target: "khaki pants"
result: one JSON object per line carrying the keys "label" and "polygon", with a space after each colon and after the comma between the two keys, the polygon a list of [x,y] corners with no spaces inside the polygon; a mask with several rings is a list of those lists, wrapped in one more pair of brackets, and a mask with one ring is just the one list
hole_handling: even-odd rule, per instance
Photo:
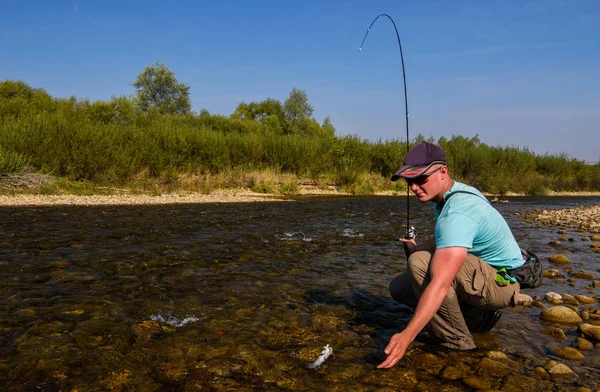
{"label": "khaki pants", "polygon": [[[444,341],[443,345],[454,349],[468,350],[476,347],[465,321],[459,303],[465,303],[485,311],[494,311],[514,304],[513,296],[519,293],[519,285],[515,283],[505,286],[500,286],[494,279],[497,270],[475,255],[468,254],[466,260],[454,279],[448,292],[436,313],[430,321],[428,327],[436,336]],[[430,280],[429,265],[433,254],[426,251],[414,252],[409,258],[407,271],[392,280],[389,287],[392,297],[397,301],[410,307],[415,308],[422,293]]]}

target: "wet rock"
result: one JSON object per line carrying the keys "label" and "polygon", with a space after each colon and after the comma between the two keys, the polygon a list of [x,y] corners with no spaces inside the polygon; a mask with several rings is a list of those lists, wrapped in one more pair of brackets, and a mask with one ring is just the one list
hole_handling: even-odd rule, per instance
{"label": "wet rock", "polygon": [[552,328],[547,328],[542,330],[541,333],[547,335],[552,336],[560,340],[566,340],[566,335],[564,331],[560,328],[556,327],[550,327]]}
{"label": "wet rock", "polygon": [[465,365],[460,365],[456,366],[449,366],[445,368],[442,372],[442,378],[445,380],[459,380],[462,378],[468,377],[473,375],[471,368]]}
{"label": "wet rock", "polygon": [[561,324],[577,324],[582,322],[581,317],[577,313],[570,309],[566,307],[562,306],[553,306],[553,307],[542,310],[540,317],[542,320]]}
{"label": "wet rock", "polygon": [[543,276],[546,278],[551,278],[549,279],[555,278],[560,276],[560,274],[558,270],[556,269],[548,269],[543,271]]}
{"label": "wet rock", "polygon": [[595,275],[591,273],[587,272],[579,271],[581,272],[575,272],[571,273],[572,276],[581,279],[591,280],[595,279]]}
{"label": "wet rock", "polygon": [[555,291],[550,291],[546,293],[546,301],[562,301],[562,295],[559,294],[554,292]]}
{"label": "wet rock", "polygon": [[584,320],[588,320],[590,319],[590,315],[589,311],[585,310],[583,310],[580,315],[583,321]]}
{"label": "wet rock", "polygon": [[180,381],[186,377],[187,371],[187,367],[185,362],[181,361],[175,362],[165,362],[160,364],[160,369],[162,374],[167,380],[172,381]]}
{"label": "wet rock", "polygon": [[[552,389],[552,385],[546,385],[548,382],[537,380],[533,378],[515,374],[515,375],[508,377],[504,379],[504,383],[501,388],[501,391],[506,392],[528,392],[547,391]],[[547,373],[545,369],[541,368],[546,375]]]}
{"label": "wet rock", "polygon": [[584,357],[582,353],[577,350],[573,348],[569,347],[565,347],[563,348],[559,348],[552,351],[554,354],[563,358],[573,360],[579,360],[584,359]]}
{"label": "wet rock", "polygon": [[65,268],[69,266],[70,264],[71,263],[67,260],[56,260],[58,261],[50,262],[48,265],[49,268]]}
{"label": "wet rock", "polygon": [[24,317],[32,317],[36,316],[37,312],[34,308],[24,308],[26,309],[21,309],[15,312],[18,315]]}
{"label": "wet rock", "polygon": [[547,244],[554,247],[558,247],[562,245],[563,244],[559,241],[551,241]]}
{"label": "wet rock", "polygon": [[564,292],[561,296],[564,304],[579,306],[579,303],[575,298],[569,294],[565,293]]}
{"label": "wet rock", "polygon": [[576,295],[575,298],[579,303],[584,304],[594,304],[598,302],[596,299],[583,295]]}
{"label": "wet rock", "polygon": [[493,360],[489,358],[483,358],[476,366],[477,374],[480,375],[482,374],[489,375],[496,377],[503,377],[508,375],[512,373],[511,367],[506,364]]}
{"label": "wet rock", "polygon": [[556,363],[555,361],[551,361],[549,362],[554,362],[553,364],[549,366],[545,367],[547,369],[548,373],[554,376],[561,377],[565,377],[569,378],[574,377],[574,378],[578,377],[572,369],[571,369],[566,365],[560,363]]}
{"label": "wet rock", "polygon": [[567,304],[564,306],[572,310],[573,312],[578,313],[579,310],[577,306],[569,304]]}
{"label": "wet rock", "polygon": [[590,350],[594,348],[594,344],[591,342],[583,338],[577,338],[575,342],[575,347],[579,350],[585,351]]}
{"label": "wet rock", "polygon": [[593,284],[592,282],[592,287],[595,288],[600,288],[600,280],[594,280]]}
{"label": "wet rock", "polygon": [[549,261],[556,264],[570,264],[571,262],[568,258],[563,255],[553,255],[548,258]]}
{"label": "wet rock", "polygon": [[436,375],[439,374],[444,365],[444,360],[431,353],[425,353],[419,357],[419,363],[417,368],[427,373]]}
{"label": "wet rock", "polygon": [[108,390],[115,391],[125,390],[132,376],[130,370],[124,370],[119,372],[114,372],[108,377],[102,380],[100,383],[103,386]]}
{"label": "wet rock", "polygon": [[407,390],[416,390],[415,386],[419,383],[418,378],[415,370],[409,369],[399,369],[392,372],[373,372],[368,376],[364,378],[364,382],[376,385],[387,386],[393,387],[394,386],[400,385]]}
{"label": "wet rock", "polygon": [[146,342],[150,340],[154,334],[162,333],[161,325],[156,321],[148,320],[141,323],[135,324],[132,327],[132,329],[137,341]]}
{"label": "wet rock", "polygon": [[595,236],[591,236],[590,239],[593,241],[600,241],[600,236],[593,235]]}
{"label": "wet rock", "polygon": [[540,375],[541,376],[546,376],[548,374],[547,370],[543,367],[539,366],[534,369],[536,374]]}
{"label": "wet rock", "polygon": [[578,329],[579,332],[583,333],[586,337],[590,338],[596,342],[600,342],[600,326],[596,326],[588,323],[581,323],[583,324],[579,324]]}
{"label": "wet rock", "polygon": [[496,361],[505,362],[511,361],[510,360],[507,355],[503,352],[499,351],[489,351],[486,355],[486,357]]}
{"label": "wet rock", "polygon": [[533,301],[532,306],[543,309],[547,307],[546,306],[541,300],[534,300],[534,303]]}
{"label": "wet rock", "polygon": [[462,378],[463,383],[469,387],[478,390],[487,390],[491,389],[493,384],[492,381],[486,378],[476,377],[467,377],[463,379]]}

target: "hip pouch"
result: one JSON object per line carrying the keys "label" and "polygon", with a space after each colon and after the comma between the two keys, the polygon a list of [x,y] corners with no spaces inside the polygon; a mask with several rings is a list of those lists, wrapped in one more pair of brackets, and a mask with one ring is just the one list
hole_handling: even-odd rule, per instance
{"label": "hip pouch", "polygon": [[542,284],[543,278],[543,266],[537,255],[530,251],[529,250],[521,249],[523,257],[526,261],[521,267],[509,271],[509,274],[517,280],[521,288],[537,288]]}

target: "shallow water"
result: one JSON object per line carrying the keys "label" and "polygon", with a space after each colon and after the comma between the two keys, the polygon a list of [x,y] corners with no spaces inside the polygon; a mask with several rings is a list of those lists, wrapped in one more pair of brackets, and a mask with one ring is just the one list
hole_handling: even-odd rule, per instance
{"label": "shallow water", "polygon": [[[550,350],[573,345],[577,331],[565,327],[567,341],[540,333],[545,326],[539,319],[541,308],[507,309],[492,333],[474,336],[480,349],[470,353],[444,352],[423,333],[395,368],[382,372],[374,367],[384,359],[382,352],[390,336],[410,321],[411,311],[391,300],[386,289],[390,279],[404,269],[405,260],[401,246],[394,239],[405,229],[404,197],[303,197],[291,202],[149,206],[47,207],[1,207],[0,214],[0,385],[3,390],[143,390],[278,390],[282,391],[415,390],[465,390],[481,385],[508,390],[569,390],[576,386],[600,388],[600,348],[584,351],[584,360],[568,360],[554,356]],[[570,231],[564,236],[574,238],[558,250],[546,244],[558,238],[557,228],[524,223],[519,213],[534,208],[558,208],[600,203],[600,198],[510,198],[510,202],[495,205],[507,219],[521,245],[535,251],[543,259],[560,252],[574,261],[570,268],[599,274],[600,258],[581,238],[589,234]],[[544,286],[527,293],[542,296],[547,292],[596,295],[587,279],[570,279],[566,271],[564,279],[546,280]],[[535,368],[554,358],[577,372],[578,378],[552,378],[536,373]],[[432,209],[411,201],[412,222],[425,238],[432,230]],[[509,371],[482,366],[482,360],[488,351],[504,351],[510,359]],[[317,370],[306,369],[328,343],[334,354]]]}

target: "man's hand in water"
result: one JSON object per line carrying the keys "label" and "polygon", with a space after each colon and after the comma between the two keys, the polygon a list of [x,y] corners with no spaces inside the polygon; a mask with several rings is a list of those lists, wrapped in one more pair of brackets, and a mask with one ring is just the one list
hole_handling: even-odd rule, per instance
{"label": "man's hand in water", "polygon": [[377,367],[381,369],[393,367],[404,355],[409,345],[413,340],[406,331],[404,331],[393,335],[384,351],[388,355],[387,359]]}

